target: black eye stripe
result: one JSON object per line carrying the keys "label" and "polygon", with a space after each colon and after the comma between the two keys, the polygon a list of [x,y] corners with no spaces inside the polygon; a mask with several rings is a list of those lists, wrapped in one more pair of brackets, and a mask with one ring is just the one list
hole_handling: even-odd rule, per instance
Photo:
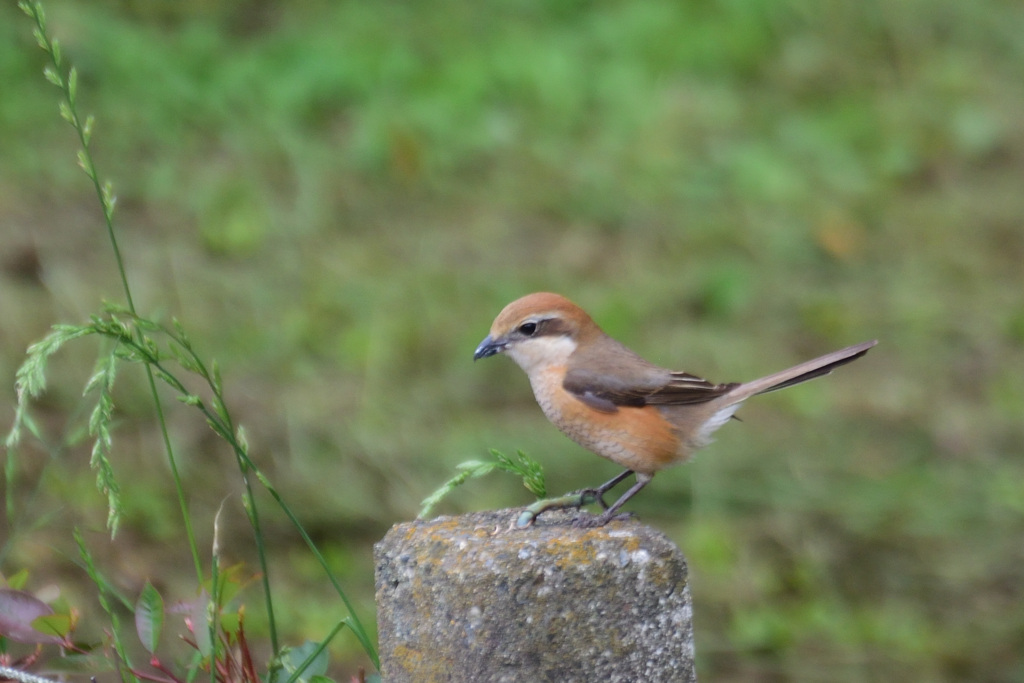
{"label": "black eye stripe", "polygon": [[516,333],[524,337],[557,336],[567,334],[571,331],[563,320],[557,317],[549,317],[551,318],[530,319],[521,323],[515,329]]}

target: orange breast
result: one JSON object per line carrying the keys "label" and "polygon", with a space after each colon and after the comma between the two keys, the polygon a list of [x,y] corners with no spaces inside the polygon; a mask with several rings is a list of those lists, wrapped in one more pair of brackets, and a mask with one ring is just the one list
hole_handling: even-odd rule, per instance
{"label": "orange breast", "polygon": [[682,459],[687,455],[671,425],[656,407],[621,407],[614,414],[595,410],[562,388],[565,367],[554,367],[534,374],[530,379],[538,403],[550,421],[568,436],[584,447],[629,469],[645,473],[653,473]]}

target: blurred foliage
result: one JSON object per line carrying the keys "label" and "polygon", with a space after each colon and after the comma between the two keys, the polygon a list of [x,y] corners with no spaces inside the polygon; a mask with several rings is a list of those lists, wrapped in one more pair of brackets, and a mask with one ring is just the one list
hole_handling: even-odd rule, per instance
{"label": "blurred foliage", "polygon": [[[652,360],[724,381],[753,377],[848,343],[876,337],[883,341],[867,358],[823,381],[757,400],[691,465],[660,475],[630,507],[677,539],[692,563],[700,674],[712,680],[1007,681],[1024,679],[1024,383],[1024,194],[1019,190],[1024,164],[1024,7],[1012,1],[908,0],[897,3],[799,0],[410,2],[49,2],[50,27],[80,71],[80,107],[97,115],[93,152],[116,185],[126,258],[141,312],[186,321],[197,346],[220,360],[232,409],[247,427],[252,451],[352,585],[363,587],[362,610],[372,616],[372,543],[464,462],[496,449],[521,449],[543,463],[552,493],[598,483],[616,472],[548,427],[518,369],[502,359],[472,364],[471,353],[502,305],[529,290],[550,289],[575,298],[611,333]],[[95,208],[24,17],[7,2],[0,11],[0,377],[10,388],[26,347],[56,322],[81,322],[120,291]],[[53,559],[73,523],[102,529],[104,513],[88,472],[80,387],[96,353],[84,347],[55,356],[49,392],[38,409],[45,440],[27,464],[0,558],[3,568],[29,566],[73,592],[82,572]],[[114,463],[126,485],[122,544],[108,549],[112,580],[137,594],[148,576],[167,595],[188,580],[189,566],[141,377],[125,377],[118,389]],[[252,561],[231,457],[189,413],[169,415],[199,519],[228,497],[226,553]],[[271,521],[272,571],[292,579],[293,642],[326,633],[342,611],[321,588],[283,520]],[[450,497],[449,511],[526,503],[527,492],[496,480]],[[0,394],[0,415],[13,416],[13,390]],[[252,612],[246,629],[254,640],[260,618]]]}

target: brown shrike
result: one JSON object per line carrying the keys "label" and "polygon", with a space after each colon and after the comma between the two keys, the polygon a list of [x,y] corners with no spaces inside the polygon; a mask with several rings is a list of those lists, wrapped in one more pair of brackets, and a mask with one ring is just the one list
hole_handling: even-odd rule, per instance
{"label": "brown shrike", "polygon": [[[496,318],[487,337],[476,347],[474,360],[500,353],[508,354],[528,375],[536,400],[549,420],[576,443],[626,468],[625,472],[595,489],[585,489],[575,495],[534,504],[519,518],[519,526],[529,526],[540,512],[555,507],[576,507],[598,501],[606,510],[598,517],[576,519],[579,526],[602,526],[615,517],[621,506],[648,483],[657,471],[689,459],[693,452],[709,443],[714,432],[731,419],[743,401],[752,396],[791,386],[830,373],[833,369],[863,356],[878,341],[869,341],[854,345],[750,382],[715,384],[686,372],[674,371],[651,364],[603,332],[585,311],[567,299],[552,293],[533,293],[508,304]],[[602,496],[632,473],[636,483],[609,507]]]}

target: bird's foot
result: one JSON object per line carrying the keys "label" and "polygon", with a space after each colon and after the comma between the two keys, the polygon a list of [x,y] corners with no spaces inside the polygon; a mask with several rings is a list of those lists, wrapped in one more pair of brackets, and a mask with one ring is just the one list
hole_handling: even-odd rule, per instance
{"label": "bird's foot", "polygon": [[584,512],[580,513],[572,522],[572,526],[576,528],[597,528],[602,527],[612,521],[625,521],[630,519],[634,516],[632,512],[619,513],[614,511],[608,511],[613,514],[604,513],[600,515],[591,515]]}
{"label": "bird's foot", "polygon": [[574,495],[579,495],[581,500],[581,507],[589,504],[598,503],[605,510],[609,509],[609,505],[603,500],[604,491],[598,488],[588,488],[586,489],[582,489],[574,493]]}

